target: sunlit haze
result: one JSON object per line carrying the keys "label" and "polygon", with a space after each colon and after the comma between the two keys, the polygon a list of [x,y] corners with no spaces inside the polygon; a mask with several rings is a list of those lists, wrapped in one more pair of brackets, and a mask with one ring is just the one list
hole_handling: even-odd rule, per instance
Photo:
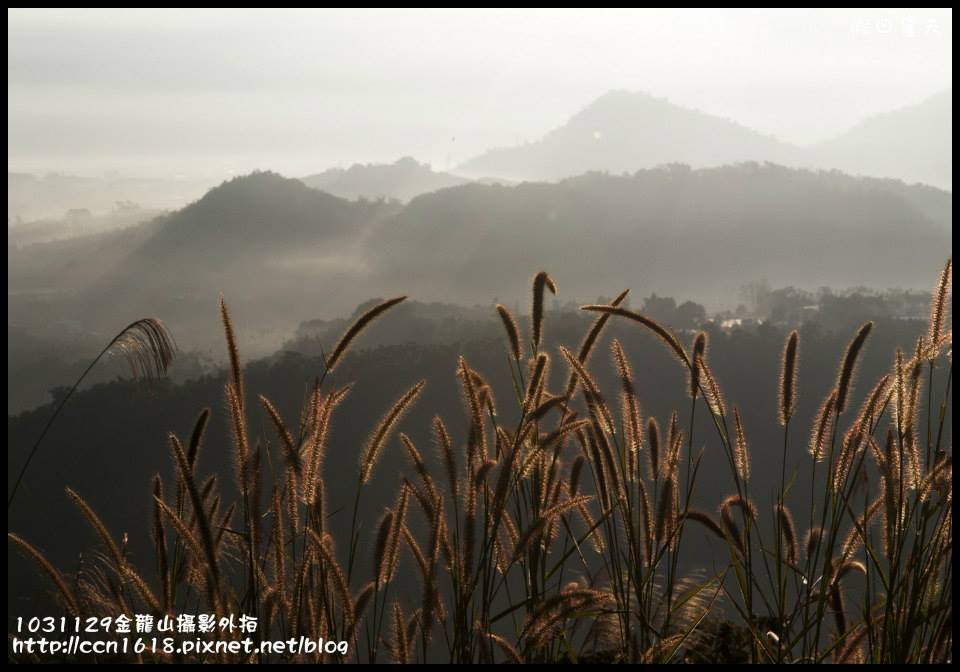
{"label": "sunlit haze", "polygon": [[943,9],[761,10],[601,10],[370,11],[142,10],[22,10],[8,10],[8,169],[100,175],[109,171],[148,177],[220,178],[261,168],[296,176],[356,162],[388,162],[409,154],[444,171],[490,148],[536,140],[609,89],[640,91],[732,120],[789,143],[807,144],[831,138],[869,116],[918,102],[952,85],[952,12]]}

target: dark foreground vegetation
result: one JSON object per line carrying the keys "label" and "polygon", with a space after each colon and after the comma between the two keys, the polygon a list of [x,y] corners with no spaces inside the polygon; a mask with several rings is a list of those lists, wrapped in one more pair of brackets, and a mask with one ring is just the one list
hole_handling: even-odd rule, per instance
{"label": "dark foreground vegetation", "polygon": [[[401,297],[372,306],[319,359],[297,355],[244,369],[227,305],[220,307],[232,367],[226,379],[209,378],[182,389],[208,395],[217,384],[222,411],[203,410],[186,432],[166,437],[173,465],[155,476],[142,496],[153,514],[122,520],[133,496],[119,495],[157,463],[149,430],[174,415],[146,418],[132,383],[112,385],[109,409],[96,408],[94,390],[80,395],[64,422],[102,438],[68,456],[69,436],[45,446],[37,484],[70,479],[69,466],[124,440],[132,450],[112,455],[97,492],[66,492],[99,541],[92,554],[74,529],[55,529],[78,544],[69,560],[50,562],[34,544],[34,536],[48,536],[52,502],[38,502],[29,480],[8,518],[11,544],[45,575],[61,609],[71,616],[203,613],[256,615],[260,639],[315,637],[349,642],[348,655],[230,658],[236,662],[894,662],[948,662],[952,657],[952,457],[949,404],[952,379],[949,261],[935,286],[929,322],[907,340],[902,321],[863,322],[839,347],[820,333],[701,331],[678,334],[650,316],[623,307],[626,292],[606,303],[586,306],[580,345],[567,347],[549,339],[544,296],[558,290],[546,272],[534,278],[531,317],[522,330],[507,307],[498,306],[507,348],[446,348],[386,347],[362,362],[347,351],[369,324],[386,324]],[[277,389],[252,389],[270,367],[301,371],[312,366],[312,375]],[[10,425],[10,445],[30,445],[39,412]],[[182,656],[144,655],[143,662],[184,662]],[[218,450],[228,429],[232,469]],[[463,406],[455,418],[450,407],[455,387]],[[154,395],[185,406],[161,386]],[[396,499],[383,508],[384,492],[393,485]],[[190,662],[220,662],[223,658],[196,656]],[[107,521],[121,519],[123,536]],[[380,420],[357,425],[375,411]],[[10,617],[26,606],[12,602]]]}

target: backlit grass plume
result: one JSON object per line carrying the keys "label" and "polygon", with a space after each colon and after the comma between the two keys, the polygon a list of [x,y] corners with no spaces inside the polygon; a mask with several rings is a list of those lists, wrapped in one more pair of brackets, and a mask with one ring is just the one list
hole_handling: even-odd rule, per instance
{"label": "backlit grass plume", "polygon": [[231,316],[223,295],[221,295],[219,301],[219,308],[222,322],[233,379],[233,388],[236,393],[238,402],[242,408],[245,402],[245,393],[243,384],[242,369],[239,356],[239,351],[233,326]]}
{"label": "backlit grass plume", "polygon": [[62,398],[31,449],[20,471],[8,496],[8,513],[24,476],[45,437],[67,401],[74,393],[88,374],[103,357],[109,354],[117,354],[126,358],[136,379],[152,380],[166,375],[176,353],[176,344],[172,336],[160,320],[153,318],[143,318],[128,325],[112,338],[103,349],[91,362]]}
{"label": "backlit grass plume", "polygon": [[873,327],[874,323],[870,321],[862,325],[848,345],[838,373],[836,388],[837,396],[835,404],[835,410],[837,414],[842,414],[846,409],[847,404],[859,355]]}
{"label": "backlit grass plume", "polygon": [[398,399],[381,420],[377,428],[371,436],[362,454],[360,464],[360,483],[365,483],[369,480],[371,472],[378,460],[384,445],[401,417],[416,398],[427,382],[422,380],[409,389]]}
{"label": "backlit grass plume", "polygon": [[706,350],[708,342],[708,333],[700,331],[695,337],[692,350],[692,356],[693,360],[690,372],[689,385],[689,393],[692,399],[697,397],[700,384],[700,371],[699,366],[700,362],[706,355]]}
{"label": "backlit grass plume", "polygon": [[58,590],[61,602],[71,616],[78,617],[81,612],[76,598],[62,575],[38,549],[18,535],[8,532],[8,539],[20,547],[48,576]]}
{"label": "backlit grass plume", "polygon": [[796,394],[798,361],[799,333],[794,329],[788,337],[783,353],[779,391],[779,418],[782,425],[788,424],[796,408]]}
{"label": "backlit grass plume", "polygon": [[835,388],[828,397],[822,403],[815,419],[811,433],[809,444],[809,451],[815,462],[820,462],[823,458],[825,450],[833,424],[837,397],[837,392]]}
{"label": "backlit grass plume", "polygon": [[952,258],[947,261],[939,277],[933,296],[927,341],[928,346],[933,353],[943,337],[944,327],[946,321],[947,309],[951,287],[952,267]]}
{"label": "backlit grass plume", "polygon": [[380,303],[367,311],[356,320],[340,339],[327,359],[326,366],[328,371],[332,371],[336,366],[355,338],[376,319],[388,310],[405,300],[407,296],[399,296]]}
{"label": "backlit grass plume", "polygon": [[750,458],[749,451],[742,425],[740,413],[738,408],[734,407],[735,429],[734,459],[737,472],[740,479],[747,482],[750,478]]}
{"label": "backlit grass plume", "polygon": [[614,306],[593,304],[580,307],[581,310],[605,313],[623,317],[641,324],[655,333],[661,340],[677,357],[685,366],[690,367],[691,362],[679,340],[673,332],[655,320],[645,315]]}
{"label": "backlit grass plume", "polygon": [[510,345],[511,353],[516,361],[520,360],[522,356],[522,351],[519,334],[519,329],[514,317],[506,307],[502,304],[497,304],[496,309],[507,333],[508,339]]}
{"label": "backlit grass plume", "polygon": [[[603,313],[597,318],[584,338],[578,351],[577,358],[581,364],[586,364],[594,346],[607,323],[610,317],[609,313]],[[567,384],[565,395],[568,397],[572,396],[577,380],[577,376],[575,372],[571,372]],[[614,307],[619,306],[626,298],[630,290],[628,289],[622,292],[609,304]]]}
{"label": "backlit grass plume", "polygon": [[557,288],[554,282],[545,271],[541,271],[535,277],[533,283],[533,292],[531,332],[531,338],[534,349],[538,349],[541,343],[544,305],[544,291],[547,287],[554,296],[557,292]]}

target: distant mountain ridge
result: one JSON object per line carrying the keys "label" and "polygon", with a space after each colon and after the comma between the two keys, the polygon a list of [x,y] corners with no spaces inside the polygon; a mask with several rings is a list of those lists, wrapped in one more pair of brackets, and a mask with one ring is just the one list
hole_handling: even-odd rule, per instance
{"label": "distant mountain ridge", "polygon": [[460,165],[456,170],[464,175],[493,174],[513,179],[556,180],[592,171],[629,173],[670,163],[684,163],[696,167],[711,167],[745,161],[772,162],[790,166],[840,170],[865,176],[895,178],[910,182],[921,182],[941,188],[952,189],[952,90],[944,91],[920,103],[871,118],[830,141],[807,147],[793,145],[708,113],[685,108],[649,94],[617,90],[605,94],[571,117],[569,121],[536,141],[519,146],[492,149]]}
{"label": "distant mountain ridge", "polygon": [[566,277],[582,290],[598,294],[614,292],[623,286],[691,297],[709,305],[736,296],[746,276],[769,279],[779,286],[845,286],[852,283],[876,287],[921,287],[951,245],[952,196],[944,191],[892,181],[852,177],[836,172],[795,169],[771,164],[748,163],[717,168],[694,169],[677,165],[618,176],[594,172],[552,183],[524,183],[510,189],[472,184],[422,196],[389,220],[370,239],[371,266],[382,270],[388,283],[403,281],[424,300],[438,300],[440,292],[452,292],[466,301],[501,296],[534,269],[547,268],[555,278]]}
{"label": "distant mountain ridge", "polygon": [[20,250],[8,248],[10,318],[27,328],[42,329],[56,319],[68,319],[89,327],[126,321],[130,315],[160,314],[186,342],[212,343],[209,320],[221,291],[234,303],[245,303],[260,326],[261,337],[292,328],[283,318],[287,314],[294,326],[300,317],[297,307],[320,303],[332,311],[356,302],[356,295],[339,285],[364,272],[357,247],[375,222],[400,210],[398,203],[349,201],[308,187],[301,182],[270,172],[256,172],[221,184],[190,205],[127,230],[31,246]]}
{"label": "distant mountain ridge", "polygon": [[[181,347],[219,357],[223,348],[216,306],[222,292],[238,324],[244,326],[244,352],[271,353],[305,319],[341,315],[373,296],[407,295],[424,302],[527,305],[530,274],[546,268],[561,287],[560,301],[592,302],[631,286],[638,295],[686,296],[711,310],[736,305],[742,285],[767,278],[774,286],[929,289],[929,278],[951,248],[952,194],[929,187],[754,163],[708,169],[676,165],[619,176],[594,172],[556,182],[531,182],[510,186],[469,183],[421,195],[406,203],[341,199],[274,173],[255,173],[228,181],[185,208],[123,230],[8,249],[8,323],[43,340],[69,329],[101,343],[135,316],[157,315],[169,325]],[[409,333],[413,339],[430,338],[424,331]]]}
{"label": "distant mountain ridge", "polygon": [[391,164],[355,164],[349,168],[334,168],[300,179],[303,183],[310,187],[322,190],[339,197],[350,199],[366,198],[371,199],[383,198],[407,201],[421,194],[444,188],[469,183],[470,179],[447,173],[434,171],[429,164],[421,163],[410,157],[404,157]]}
{"label": "distant mountain ridge", "polygon": [[920,103],[868,118],[837,137],[809,148],[812,161],[851,173],[896,177],[952,190],[952,90],[946,90],[928,98]]}
{"label": "distant mountain ridge", "polygon": [[590,298],[626,287],[691,297],[708,305],[734,297],[742,283],[766,277],[779,284],[923,288],[951,243],[952,195],[934,188],[767,164],[747,163],[706,170],[677,165],[620,176],[593,172],[554,183],[542,182],[507,186],[470,183],[420,195],[408,203],[344,200],[272,172],[255,173],[226,182],[185,208],[124,231],[8,250],[10,320],[39,328],[58,318],[99,325],[122,321],[132,314],[158,314],[174,322],[179,331],[210,337],[215,331],[192,320],[208,317],[221,291],[248,305],[256,321],[292,328],[309,312],[323,317],[388,289],[430,301],[478,302],[516,300],[532,269],[543,268],[574,283]]}
{"label": "distant mountain ridge", "polygon": [[494,149],[461,165],[458,169],[465,174],[494,174],[516,179],[559,179],[593,171],[617,173],[630,172],[667,163],[685,163],[695,166],[718,165],[751,160],[782,162],[796,150],[775,138],[763,135],[731,121],[674,105],[665,99],[646,94],[619,90],[607,93],[577,113],[564,125],[546,134],[541,140],[517,147]]}
{"label": "distant mountain ridge", "polygon": [[254,245],[259,253],[286,248],[304,241],[316,242],[341,240],[351,235],[357,225],[358,218],[387,210],[388,205],[375,203],[355,203],[319,190],[309,188],[300,181],[284,177],[271,171],[258,171],[225,182],[209,191],[201,198],[171,215],[166,226],[150,241],[145,251],[152,255],[165,248],[171,250],[197,248],[205,259],[234,251],[239,242],[247,249]]}

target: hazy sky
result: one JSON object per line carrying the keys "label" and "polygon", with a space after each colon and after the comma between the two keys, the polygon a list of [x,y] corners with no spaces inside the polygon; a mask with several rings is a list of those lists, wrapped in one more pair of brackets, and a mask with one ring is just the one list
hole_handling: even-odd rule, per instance
{"label": "hazy sky", "polygon": [[445,169],[489,148],[536,139],[610,88],[639,90],[726,117],[793,143],[807,143],[831,137],[868,115],[914,103],[952,85],[952,12],[948,10],[498,10],[494,11],[436,10],[28,10],[8,10],[8,167],[13,170],[60,171],[89,174],[111,171],[147,176],[220,177],[261,167],[298,176],[353,162],[390,161],[408,154]]}

